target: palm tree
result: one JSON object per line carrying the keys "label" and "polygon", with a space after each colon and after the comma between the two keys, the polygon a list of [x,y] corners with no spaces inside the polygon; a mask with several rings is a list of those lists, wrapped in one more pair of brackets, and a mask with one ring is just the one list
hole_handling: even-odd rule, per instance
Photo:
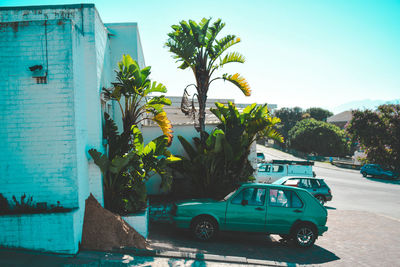
{"label": "palm tree", "polygon": [[118,103],[122,114],[123,128],[123,132],[130,135],[132,126],[137,125],[143,120],[150,119],[157,123],[164,135],[168,137],[169,144],[172,140],[172,126],[166,115],[166,113],[163,109],[163,105],[170,105],[171,101],[163,96],[150,96],[151,94],[156,92],[161,93],[166,93],[167,91],[166,87],[161,83],[151,82],[149,78],[151,71],[151,67],[149,66],[141,69],[136,61],[132,59],[130,55],[123,55],[122,62],[121,60],[118,64],[119,69],[116,76],[117,82],[113,83],[113,87],[109,89],[103,88],[105,97],[108,99],[114,100]]}
{"label": "palm tree", "polygon": [[251,92],[250,87],[246,80],[237,73],[232,75],[224,74],[213,78],[214,72],[225,65],[233,62],[244,63],[245,59],[240,53],[236,52],[225,53],[230,47],[240,42],[240,39],[234,35],[227,35],[217,40],[217,36],[226,24],[219,19],[210,27],[210,19],[203,18],[199,24],[191,20],[188,22],[182,21],[177,25],[172,26],[173,31],[168,34],[169,38],[165,44],[173,54],[175,59],[182,64],[177,68],[184,69],[191,68],[194,74],[196,80],[196,84],[191,84],[196,87],[199,106],[199,117],[198,115],[200,139],[203,145],[207,137],[205,130],[205,113],[207,94],[211,83],[216,80],[221,79],[231,82],[235,85],[242,91],[244,95],[249,96]]}

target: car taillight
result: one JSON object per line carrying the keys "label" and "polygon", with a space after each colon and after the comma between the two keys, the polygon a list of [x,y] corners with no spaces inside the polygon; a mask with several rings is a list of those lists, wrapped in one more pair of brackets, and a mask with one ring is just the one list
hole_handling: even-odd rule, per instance
{"label": "car taillight", "polygon": [[328,193],[331,194],[331,190],[329,188]]}

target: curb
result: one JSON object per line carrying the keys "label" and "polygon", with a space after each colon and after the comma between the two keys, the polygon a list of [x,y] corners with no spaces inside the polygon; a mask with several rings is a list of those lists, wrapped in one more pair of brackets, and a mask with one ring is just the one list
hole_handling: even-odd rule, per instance
{"label": "curb", "polygon": [[113,250],[113,252],[124,253],[129,253],[140,256],[156,257],[173,258],[187,259],[201,261],[208,261],[229,263],[242,264],[246,264],[266,266],[280,266],[285,267],[292,266],[296,266],[296,263],[283,262],[264,260],[253,259],[249,259],[245,257],[227,256],[217,255],[211,254],[195,253],[175,251],[150,250],[146,250],[126,247],[118,250]]}

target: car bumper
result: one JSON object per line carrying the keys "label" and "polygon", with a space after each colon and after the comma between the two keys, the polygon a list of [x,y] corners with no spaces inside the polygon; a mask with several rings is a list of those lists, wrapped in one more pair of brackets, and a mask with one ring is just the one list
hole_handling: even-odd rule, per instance
{"label": "car bumper", "polygon": [[326,226],[318,226],[318,235],[322,236],[324,232],[325,233],[328,229],[328,227]]}

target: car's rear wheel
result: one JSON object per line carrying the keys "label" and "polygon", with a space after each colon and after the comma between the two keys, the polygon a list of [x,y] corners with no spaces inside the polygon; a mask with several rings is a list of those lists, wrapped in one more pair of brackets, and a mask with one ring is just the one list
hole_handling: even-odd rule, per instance
{"label": "car's rear wheel", "polygon": [[366,172],[362,172],[363,177],[367,177],[367,173]]}
{"label": "car's rear wheel", "polygon": [[195,238],[204,241],[210,240],[215,237],[218,231],[218,227],[217,224],[213,218],[206,216],[202,216],[195,219],[192,224],[192,232]]}
{"label": "car's rear wheel", "polygon": [[324,206],[324,205],[326,201],[324,196],[320,195],[316,195],[315,197],[320,203],[320,204]]}
{"label": "car's rear wheel", "polygon": [[293,232],[292,237],[298,247],[304,248],[308,248],[312,246],[314,244],[317,237],[317,231],[313,225],[306,223],[305,224],[301,224],[296,227]]}

